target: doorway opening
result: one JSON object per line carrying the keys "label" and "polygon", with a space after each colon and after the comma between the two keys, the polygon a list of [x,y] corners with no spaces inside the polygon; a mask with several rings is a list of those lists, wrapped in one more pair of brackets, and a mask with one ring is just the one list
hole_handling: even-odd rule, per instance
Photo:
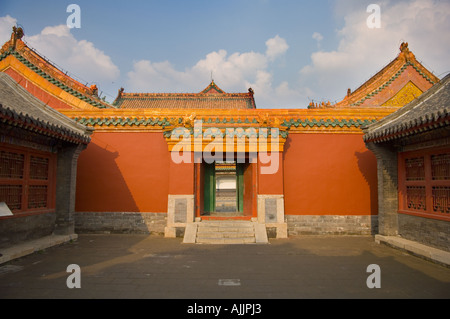
{"label": "doorway opening", "polygon": [[202,162],[197,170],[199,176],[197,179],[197,210],[196,215],[200,217],[239,218],[255,217],[256,213],[256,205],[255,201],[256,197],[256,170],[253,163],[239,163],[236,161],[216,161],[212,163]]}
{"label": "doorway opening", "polygon": [[242,210],[239,204],[239,188],[238,181],[239,177],[237,175],[236,162],[215,162],[215,179],[216,183],[215,188],[215,213],[223,213],[236,214],[243,211]]}

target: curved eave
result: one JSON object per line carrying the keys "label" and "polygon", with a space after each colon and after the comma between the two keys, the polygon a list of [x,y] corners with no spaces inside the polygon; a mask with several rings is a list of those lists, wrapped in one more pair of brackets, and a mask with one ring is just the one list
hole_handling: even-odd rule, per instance
{"label": "curved eave", "polygon": [[450,117],[448,114],[444,117],[434,118],[427,119],[425,122],[423,119],[418,119],[392,127],[383,131],[378,132],[366,133],[363,138],[366,143],[372,142],[373,143],[380,143],[389,142],[425,132],[444,127],[450,126]]}
{"label": "curved eave", "polygon": [[90,136],[92,129],[87,127],[86,134],[82,134],[61,126],[56,125],[30,117],[26,114],[18,113],[6,108],[2,108],[0,111],[0,122],[3,124],[21,128],[29,131],[38,133],[42,135],[48,136],[59,140],[76,144],[88,144],[91,140]]}

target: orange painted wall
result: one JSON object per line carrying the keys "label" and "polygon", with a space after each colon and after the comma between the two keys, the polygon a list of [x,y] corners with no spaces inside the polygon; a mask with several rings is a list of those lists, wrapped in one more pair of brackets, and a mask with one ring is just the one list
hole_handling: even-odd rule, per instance
{"label": "orange painted wall", "polygon": [[[258,194],[275,195],[277,194],[282,195],[283,193],[283,153],[279,152],[281,153],[268,154],[272,162],[273,161],[278,161],[278,164],[274,163],[276,162],[263,164],[259,155],[258,158]],[[262,170],[263,166],[275,172],[272,174],[262,174]]]}
{"label": "orange painted wall", "polygon": [[171,159],[170,152],[169,154],[169,194],[174,195],[193,195],[194,193],[195,180],[194,176],[195,172],[194,167],[194,157],[192,153],[190,163],[176,163]]}
{"label": "orange painted wall", "polygon": [[284,162],[285,215],[377,215],[377,179],[376,158],[365,146],[361,134],[297,134],[291,133],[285,145]]}
{"label": "orange painted wall", "polygon": [[79,157],[78,164],[76,198],[76,211],[83,212],[167,212],[167,207],[169,183],[169,165],[170,155],[162,133],[123,133],[95,132],[92,136],[92,141]]}

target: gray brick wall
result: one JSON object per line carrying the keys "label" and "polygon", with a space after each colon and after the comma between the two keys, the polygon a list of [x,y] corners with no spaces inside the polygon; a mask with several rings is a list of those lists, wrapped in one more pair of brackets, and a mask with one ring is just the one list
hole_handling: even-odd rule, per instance
{"label": "gray brick wall", "polygon": [[147,213],[125,212],[75,212],[75,233],[81,234],[84,233],[126,233],[149,234],[164,234],[164,228],[167,223],[167,214],[163,213]]}
{"label": "gray brick wall", "polygon": [[377,159],[378,198],[378,213],[379,233],[383,235],[394,236],[398,234],[398,222],[397,218],[398,200],[398,193],[397,189],[398,185],[398,172],[397,149],[390,145],[367,143],[367,147],[374,153]]}
{"label": "gray brick wall", "polygon": [[447,251],[450,251],[450,222],[433,219],[424,218],[405,214],[398,214],[399,230],[399,235],[406,239],[411,240],[430,246]]}
{"label": "gray brick wall", "polygon": [[378,230],[378,221],[377,216],[368,216],[364,215],[350,216],[324,215],[286,215],[286,220],[288,228],[288,236],[309,235],[374,235]]}
{"label": "gray brick wall", "polygon": [[20,217],[9,218],[1,220],[0,225],[0,246],[1,248],[10,246],[24,241],[37,239],[42,237],[51,235],[54,231],[56,215],[55,213],[46,213],[44,214],[32,215]]}

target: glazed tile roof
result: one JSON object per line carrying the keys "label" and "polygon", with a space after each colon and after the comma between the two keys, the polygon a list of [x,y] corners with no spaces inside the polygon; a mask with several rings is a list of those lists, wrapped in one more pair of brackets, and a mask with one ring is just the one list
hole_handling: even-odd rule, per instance
{"label": "glazed tile roof", "polygon": [[368,126],[363,129],[365,133],[364,138],[365,142],[382,142],[400,138],[444,126],[450,127],[450,74],[449,74],[431,88],[417,99],[406,105],[406,106],[387,116],[378,122]]}
{"label": "glazed tile roof", "polygon": [[[400,47],[400,52],[397,57],[363,84],[352,92],[349,88],[345,98],[341,101],[332,105],[328,102],[327,104],[318,105],[311,103],[308,108],[362,107],[395,106],[399,107],[403,106],[427,90],[440,80],[437,77],[423,66],[420,62],[416,60],[415,55],[408,49],[408,43],[403,43]],[[406,103],[397,103],[401,100],[398,95],[403,94],[412,95],[406,99]]]}
{"label": "glazed tile roof", "polygon": [[91,108],[112,108],[112,105],[105,101],[101,100],[98,96],[98,89],[96,85],[92,85],[89,87],[79,82],[60,70],[50,62],[39,54],[32,48],[28,47],[22,39],[23,34],[23,30],[20,28],[13,27],[13,30],[10,41],[5,42],[0,50],[0,62],[1,62],[10,56],[14,57],[29,69],[43,79],[48,82],[74,97],[86,103]]}
{"label": "glazed tile roof", "polygon": [[85,144],[89,143],[90,139],[89,135],[92,133],[93,129],[80,124],[46,105],[35,97],[11,78],[8,74],[0,72],[0,123],[20,127],[32,131],[47,135],[57,139],[79,144]]}
{"label": "glazed tile roof", "polygon": [[139,108],[148,109],[157,109],[161,108],[178,109],[184,108],[195,109],[256,109],[253,92],[250,88],[248,93],[226,93],[222,90],[212,81],[209,86],[199,93],[124,93],[122,88],[113,104],[113,105],[119,108],[126,109],[135,109]]}

